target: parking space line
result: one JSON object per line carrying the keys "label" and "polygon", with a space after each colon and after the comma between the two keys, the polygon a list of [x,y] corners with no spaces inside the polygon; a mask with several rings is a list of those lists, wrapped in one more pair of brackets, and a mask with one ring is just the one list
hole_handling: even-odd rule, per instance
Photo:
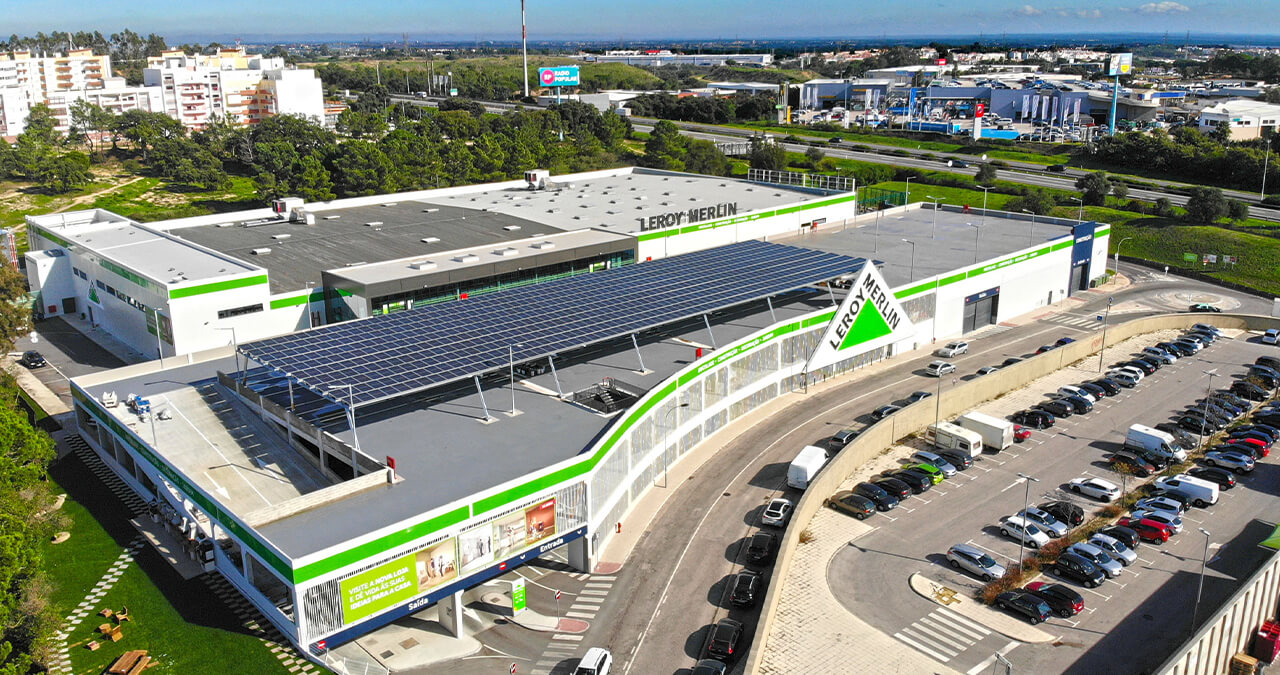
{"label": "parking space line", "polygon": [[[975,542],[971,538],[967,543],[971,545],[982,549],[999,556],[1011,561],[1014,561],[1015,559],[1007,555],[981,545]],[[997,535],[986,535],[995,537]]]}
{"label": "parking space line", "polygon": [[1100,597],[1104,598],[1104,600],[1109,601],[1113,596],[1105,595],[1095,590],[1085,587],[1081,586],[1079,590],[1085,591],[1099,596]]}
{"label": "parking space line", "polygon": [[890,516],[886,513],[881,513],[881,514],[884,518],[888,519],[892,522],[896,522],[897,518]]}
{"label": "parking space line", "polygon": [[922,498],[922,497],[913,494],[911,497],[927,504],[931,503],[932,500],[927,500]]}

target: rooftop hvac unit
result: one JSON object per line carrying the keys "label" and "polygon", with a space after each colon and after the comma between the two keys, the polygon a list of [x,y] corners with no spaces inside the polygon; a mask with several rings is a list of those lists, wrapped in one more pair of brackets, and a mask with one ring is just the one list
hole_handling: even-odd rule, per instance
{"label": "rooftop hvac unit", "polygon": [[258,256],[270,254],[273,249],[266,247],[261,248],[255,248],[251,250],[251,253]]}
{"label": "rooftop hvac unit", "polygon": [[465,254],[453,258],[453,261],[459,263],[473,263],[479,260],[478,256],[471,254]]}
{"label": "rooftop hvac unit", "polygon": [[539,169],[525,171],[524,176],[530,190],[545,189],[547,181],[549,180],[550,174],[548,170]]}
{"label": "rooftop hvac unit", "polygon": [[437,263],[430,261],[417,261],[409,264],[409,267],[414,270],[420,270],[418,271],[435,269],[437,267]]}
{"label": "rooftop hvac unit", "polygon": [[304,200],[300,198],[292,197],[273,200],[271,204],[272,211],[277,214],[283,216],[292,212],[296,209],[301,208],[304,204]]}
{"label": "rooftop hvac unit", "polygon": [[518,255],[518,250],[514,248],[508,247],[506,248],[498,249],[493,251],[493,254],[502,257],[508,257]]}

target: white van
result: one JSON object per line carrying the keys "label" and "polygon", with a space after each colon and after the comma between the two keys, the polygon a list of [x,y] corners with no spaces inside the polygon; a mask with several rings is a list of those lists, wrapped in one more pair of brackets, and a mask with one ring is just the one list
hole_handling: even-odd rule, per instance
{"label": "white van", "polygon": [[1181,462],[1187,460],[1187,455],[1171,434],[1140,424],[1133,424],[1126,433],[1125,447],[1144,450],[1170,460]]}
{"label": "white van", "polygon": [[829,458],[825,450],[816,446],[805,446],[789,466],[787,476],[787,484],[794,489],[804,490],[817,474],[825,465]]}
{"label": "white van", "polygon": [[955,424],[944,422],[928,426],[925,433],[925,438],[938,450],[954,450],[965,454],[971,458],[981,455],[983,451],[983,443],[982,436],[975,431],[963,428]]}
{"label": "white van", "polygon": [[1037,549],[1050,541],[1050,537],[1037,525],[1019,516],[1010,516],[1003,519],[999,524],[1000,533],[1005,536],[1021,542],[1033,549]]}
{"label": "white van", "polygon": [[1217,503],[1219,494],[1219,486],[1214,483],[1184,474],[1180,474],[1170,477],[1163,477],[1156,480],[1154,484],[1157,488],[1180,494],[1189,499],[1197,508],[1203,508]]}
{"label": "white van", "polygon": [[597,647],[591,647],[580,660],[577,668],[573,671],[573,675],[607,675],[610,671],[612,660],[611,654],[608,650]]}

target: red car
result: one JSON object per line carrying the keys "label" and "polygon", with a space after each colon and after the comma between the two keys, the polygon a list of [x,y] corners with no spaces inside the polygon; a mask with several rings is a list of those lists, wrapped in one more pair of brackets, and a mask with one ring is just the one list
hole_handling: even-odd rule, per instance
{"label": "red car", "polygon": [[1141,539],[1158,545],[1162,544],[1170,539],[1171,533],[1169,527],[1163,523],[1148,519],[1134,520],[1129,515],[1119,520],[1117,524],[1134,530]]}
{"label": "red car", "polygon": [[1260,452],[1261,456],[1265,457],[1269,455],[1269,446],[1261,440],[1247,437],[1236,437],[1229,440],[1230,443],[1241,444],[1248,444],[1258,448]]}
{"label": "red car", "polygon": [[1031,430],[1025,428],[1020,425],[1014,424],[1014,439],[1015,443],[1021,443],[1031,436]]}

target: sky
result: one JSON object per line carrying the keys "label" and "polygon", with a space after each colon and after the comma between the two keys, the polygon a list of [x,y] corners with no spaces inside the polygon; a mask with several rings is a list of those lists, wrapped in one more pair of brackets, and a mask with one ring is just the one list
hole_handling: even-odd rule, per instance
{"label": "sky", "polygon": [[[817,37],[870,38],[882,36],[1038,34],[1171,33],[1280,34],[1280,0],[896,0],[892,2],[845,0],[807,0],[801,3],[766,0],[528,0],[529,39],[729,39]],[[142,34],[154,32],[170,38],[185,37],[226,40],[267,36],[348,36],[409,34],[411,39],[518,39],[520,27],[519,0],[219,0],[201,3],[166,0],[0,0],[4,16],[0,31],[23,34],[57,30],[99,30],[106,34],[128,27]]]}

